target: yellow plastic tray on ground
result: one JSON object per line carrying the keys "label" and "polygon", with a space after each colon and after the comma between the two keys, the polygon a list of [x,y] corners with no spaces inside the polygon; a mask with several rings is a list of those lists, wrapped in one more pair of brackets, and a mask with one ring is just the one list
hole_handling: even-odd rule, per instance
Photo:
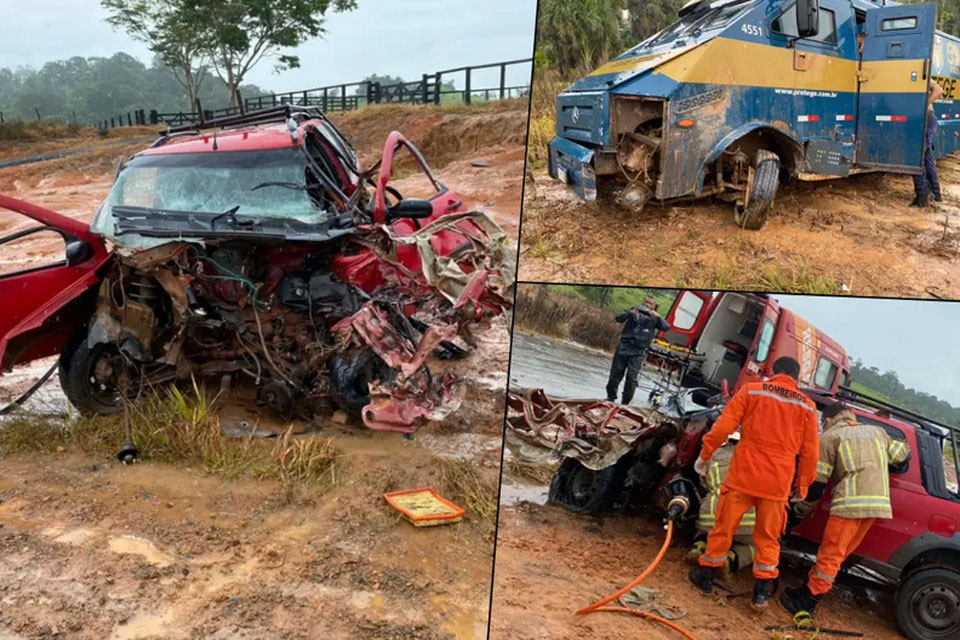
{"label": "yellow plastic tray on ground", "polygon": [[388,493],[384,495],[387,502],[415,526],[421,527],[455,523],[460,521],[464,515],[465,510],[439,495],[432,487],[419,488]]}

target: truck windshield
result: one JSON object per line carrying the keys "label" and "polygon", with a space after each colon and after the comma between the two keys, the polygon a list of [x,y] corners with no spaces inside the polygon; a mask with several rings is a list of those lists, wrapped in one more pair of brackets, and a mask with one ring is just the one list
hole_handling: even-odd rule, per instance
{"label": "truck windshield", "polygon": [[648,48],[658,44],[662,44],[681,37],[718,28],[728,24],[753,2],[753,0],[717,0],[713,2],[704,1],[700,3],[678,21],[641,44],[638,48]]}

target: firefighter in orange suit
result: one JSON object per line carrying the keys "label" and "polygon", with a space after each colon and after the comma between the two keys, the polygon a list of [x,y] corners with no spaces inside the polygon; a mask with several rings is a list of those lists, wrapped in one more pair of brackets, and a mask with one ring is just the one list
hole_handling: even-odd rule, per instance
{"label": "firefighter in orange suit", "polygon": [[[735,450],[717,507],[716,524],[708,536],[706,549],[699,560],[700,566],[690,571],[690,580],[705,594],[712,594],[712,584],[718,568],[724,564],[743,515],[752,507],[756,508],[754,539],[756,550],[753,567],[755,580],[753,604],[763,608],[776,592],[778,584],[779,538],[784,529],[788,497],[804,498],[817,473],[819,441],[816,406],[797,386],[801,366],[794,358],[782,357],[773,364],[773,377],[766,381],[750,383],[741,388],[703,439],[701,453],[695,464],[696,473],[703,474],[715,452],[737,428],[741,428],[741,439]],[[799,453],[799,469],[795,464]]]}
{"label": "firefighter in orange suit", "polygon": [[780,599],[781,605],[793,615],[804,610],[812,616],[821,597],[830,590],[844,560],[855,551],[876,519],[893,517],[890,501],[888,467],[900,465],[908,461],[910,450],[906,442],[893,439],[879,426],[859,424],[854,413],[840,402],[825,408],[822,413],[823,427],[816,481],[810,488],[807,499],[794,505],[793,512],[801,518],[808,514],[822,495],[828,481],[834,480],[829,517],[814,567],[810,570],[808,582],[797,588],[787,588]]}

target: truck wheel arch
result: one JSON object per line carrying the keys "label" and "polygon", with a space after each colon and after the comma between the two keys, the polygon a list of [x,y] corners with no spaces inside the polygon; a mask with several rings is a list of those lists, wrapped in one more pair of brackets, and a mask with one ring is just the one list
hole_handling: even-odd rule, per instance
{"label": "truck wheel arch", "polygon": [[899,547],[890,557],[889,564],[901,568],[900,582],[904,581],[912,573],[923,567],[943,565],[960,566],[960,532],[948,538],[931,532],[925,532],[913,538]]}
{"label": "truck wheel arch", "polygon": [[702,192],[707,171],[724,151],[739,145],[750,155],[752,151],[763,149],[775,153],[780,159],[782,167],[793,176],[797,175],[802,165],[803,153],[803,145],[789,134],[767,124],[755,122],[743,125],[729,133],[720,140],[706,157],[700,168],[698,179],[698,192]]}

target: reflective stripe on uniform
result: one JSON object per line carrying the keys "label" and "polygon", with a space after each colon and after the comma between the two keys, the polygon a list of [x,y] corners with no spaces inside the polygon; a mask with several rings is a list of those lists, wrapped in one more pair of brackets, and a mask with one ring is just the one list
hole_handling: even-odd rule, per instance
{"label": "reflective stripe on uniform", "polygon": [[835,498],[832,502],[832,508],[876,507],[886,508],[890,507],[890,499],[886,496],[851,496]]}
{"label": "reflective stripe on uniform", "polygon": [[834,582],[836,576],[831,576],[823,573],[818,569],[814,567],[814,572],[818,578],[831,582]]}
{"label": "reflective stripe on uniform", "polygon": [[898,458],[906,447],[906,443],[897,440],[892,440],[887,450],[888,456],[892,461]]}
{"label": "reflective stripe on uniform", "polygon": [[881,462],[882,484],[885,496],[889,496],[889,489],[888,466],[889,460],[886,456],[885,452],[883,448],[883,442],[878,438],[875,442],[879,458],[878,458]]}
{"label": "reflective stripe on uniform", "polygon": [[709,564],[719,565],[727,562],[727,557],[725,556],[718,558],[713,558],[708,556],[704,554],[700,557]]}
{"label": "reflective stripe on uniform", "polygon": [[834,466],[828,463],[824,462],[817,462],[817,469],[818,473],[823,475],[828,478],[833,474]]}
{"label": "reflective stripe on uniform", "polygon": [[777,565],[763,565],[755,563],[753,564],[755,570],[772,572],[777,570]]}
{"label": "reflective stripe on uniform", "polygon": [[815,409],[808,404],[801,401],[782,397],[773,393],[756,389],[747,390],[748,395],[756,395],[768,397],[784,403],[800,406],[808,411],[815,412]]}

